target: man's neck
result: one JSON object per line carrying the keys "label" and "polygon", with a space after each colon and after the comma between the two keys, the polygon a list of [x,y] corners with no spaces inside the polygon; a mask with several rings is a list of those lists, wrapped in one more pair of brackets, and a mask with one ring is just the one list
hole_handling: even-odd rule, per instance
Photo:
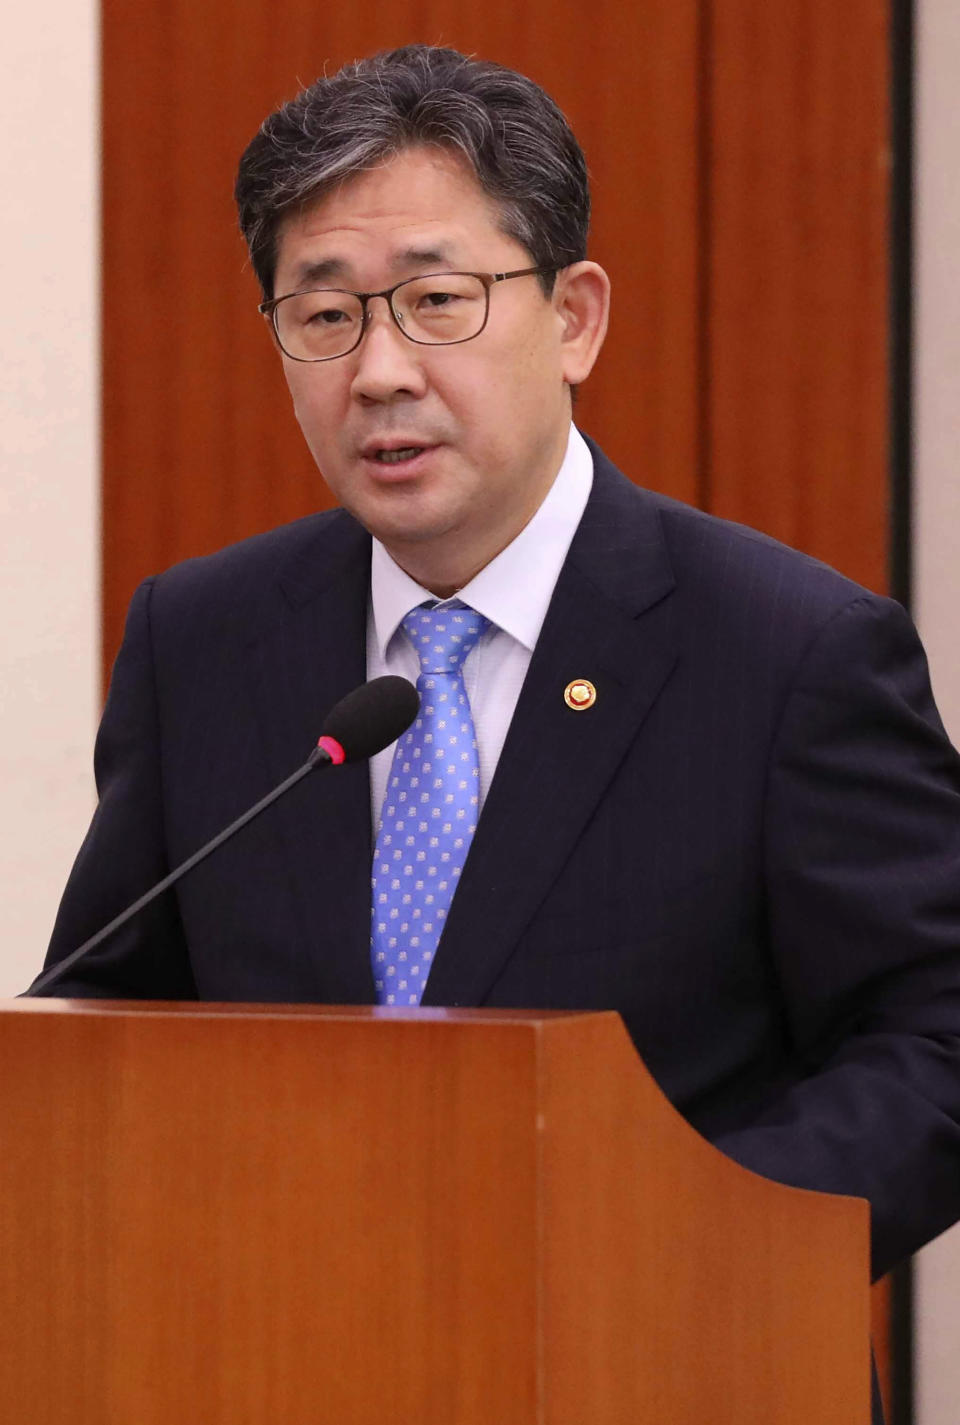
{"label": "man's neck", "polygon": [[513,541],[534,515],[542,502],[538,502],[521,526],[508,532],[498,540],[491,540],[485,548],[438,548],[435,541],[414,545],[385,544],[387,551],[398,566],[413,580],[441,600],[451,597],[463,588]]}
{"label": "man's neck", "polygon": [[451,530],[445,537],[415,541],[384,541],[385,547],[396,564],[416,582],[440,599],[450,598],[464,587],[518,537],[535,516],[553,485],[562,462],[569,436],[565,430],[563,444],[555,463],[551,462],[550,474],[531,493],[529,505],[511,525],[491,528],[479,537],[473,532]]}

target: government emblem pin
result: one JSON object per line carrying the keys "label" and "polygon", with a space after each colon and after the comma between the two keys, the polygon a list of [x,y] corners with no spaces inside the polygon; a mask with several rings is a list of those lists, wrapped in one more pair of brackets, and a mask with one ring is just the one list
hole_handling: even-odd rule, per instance
{"label": "government emblem pin", "polygon": [[597,694],[595,686],[588,679],[578,678],[568,683],[564,691],[564,700],[567,706],[576,711],[583,711],[593,706],[596,701]]}

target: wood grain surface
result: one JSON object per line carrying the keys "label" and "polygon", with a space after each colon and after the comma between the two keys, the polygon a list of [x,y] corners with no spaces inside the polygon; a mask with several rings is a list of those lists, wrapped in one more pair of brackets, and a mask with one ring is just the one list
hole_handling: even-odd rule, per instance
{"label": "wood grain surface", "polygon": [[709,504],[716,513],[756,526],[827,561],[877,591],[886,589],[888,561],[889,367],[890,20],[886,0],[853,0],[839,8],[829,0],[778,0],[774,5],[735,0],[712,6],[709,39],[709,125],[705,235],[707,309],[710,314],[705,412],[710,459]]}
{"label": "wood grain surface", "polygon": [[383,1425],[621,1425],[642,1420],[687,1425],[868,1425],[868,1214],[866,1203],[785,1189],[748,1173],[705,1144],[674,1111],[643,1069],[618,1016],[307,1008],[112,1005],[29,1000],[0,1008],[0,1067],[9,1102],[0,1131],[0,1312],[0,1417],[40,1425],[277,1425]]}

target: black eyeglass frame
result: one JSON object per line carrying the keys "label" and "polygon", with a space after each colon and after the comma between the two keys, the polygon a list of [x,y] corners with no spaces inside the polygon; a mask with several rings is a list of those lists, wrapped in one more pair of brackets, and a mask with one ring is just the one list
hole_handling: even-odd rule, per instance
{"label": "black eyeglass frame", "polygon": [[[278,344],[288,359],[310,364],[335,360],[350,354],[360,345],[369,322],[369,302],[376,297],[384,298],[394,322],[401,334],[415,344],[431,346],[456,345],[473,340],[482,333],[488,322],[490,306],[490,291],[493,285],[514,278],[530,275],[544,276],[556,274],[561,268],[554,266],[537,266],[497,273],[450,271],[423,274],[404,279],[391,287],[377,292],[358,292],[347,289],[311,287],[284,294],[259,304],[258,311],[269,319]],[[405,329],[393,303],[394,294],[401,288],[413,282],[455,276],[469,276],[477,279],[483,284],[485,292],[485,309],[482,323],[477,330],[469,336],[450,341],[425,341],[412,336]],[[322,291],[352,296],[360,301],[362,312],[357,337],[351,346],[333,356],[317,357],[298,357],[286,350],[280,337],[277,318],[277,310],[283,302],[315,291]]]}

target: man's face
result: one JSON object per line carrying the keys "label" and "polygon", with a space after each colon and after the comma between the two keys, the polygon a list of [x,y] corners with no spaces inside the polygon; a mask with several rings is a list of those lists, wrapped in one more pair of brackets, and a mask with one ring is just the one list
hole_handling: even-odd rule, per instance
{"label": "man's face", "polygon": [[[296,415],[315,460],[336,498],[385,544],[400,564],[427,586],[461,587],[523,528],[547,492],[564,456],[570,414],[561,301],[546,297],[536,276],[500,283],[491,290],[488,324],[478,337],[461,345],[415,345],[398,330],[383,299],[372,301],[367,331],[355,352],[328,362],[306,364],[283,358]],[[496,272],[532,266],[530,254],[499,227],[495,208],[458,157],[440,149],[417,148],[350,180],[286,222],[280,232],[275,288],[277,296],[315,285],[374,292],[419,274],[454,270]],[[386,451],[415,453],[384,461]]]}

